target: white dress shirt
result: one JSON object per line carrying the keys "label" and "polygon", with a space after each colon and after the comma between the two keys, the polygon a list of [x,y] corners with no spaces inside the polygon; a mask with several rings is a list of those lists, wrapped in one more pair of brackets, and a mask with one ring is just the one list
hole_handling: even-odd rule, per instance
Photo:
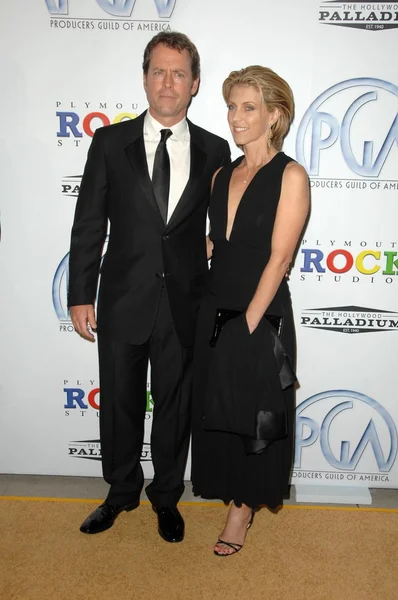
{"label": "white dress shirt", "polygon": [[168,222],[175,209],[185,188],[189,178],[190,168],[190,134],[188,125],[185,117],[178,123],[170,127],[166,127],[153,118],[151,114],[147,110],[144,120],[143,134],[148,168],[150,178],[152,179],[154,161],[156,150],[161,138],[160,133],[161,129],[170,129],[173,133],[168,139],[166,144],[170,160],[170,184],[167,219]]}

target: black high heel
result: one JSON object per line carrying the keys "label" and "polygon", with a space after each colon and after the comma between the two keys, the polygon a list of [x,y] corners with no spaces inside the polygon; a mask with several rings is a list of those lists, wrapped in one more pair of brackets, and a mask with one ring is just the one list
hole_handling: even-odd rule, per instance
{"label": "black high heel", "polygon": [[[229,553],[223,553],[216,551],[218,550],[213,549],[214,554],[217,556],[223,557],[227,556],[231,556],[235,554],[241,550],[243,546],[243,544],[239,544],[225,541],[219,538],[217,541],[216,545],[221,544],[223,544],[231,548],[232,548],[233,552]],[[249,530],[253,523],[255,511],[256,510],[252,509],[251,514],[251,516],[249,522],[247,526],[247,531]]]}

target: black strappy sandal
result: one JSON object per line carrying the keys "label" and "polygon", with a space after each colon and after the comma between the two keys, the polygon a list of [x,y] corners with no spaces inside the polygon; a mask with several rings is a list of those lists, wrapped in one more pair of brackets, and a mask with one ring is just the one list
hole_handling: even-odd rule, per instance
{"label": "black strappy sandal", "polygon": [[214,555],[222,557],[227,556],[231,556],[235,554],[241,550],[243,546],[243,545],[239,544],[235,544],[233,543],[227,542],[221,539],[218,539],[216,545],[221,544],[228,546],[233,549],[233,552],[229,553],[221,553],[214,549]]}
{"label": "black strappy sandal", "polygon": [[[239,544],[225,541],[219,538],[217,541],[216,545],[221,544],[223,544],[231,548],[232,548],[233,552],[229,553],[221,553],[214,549],[213,551],[216,556],[224,557],[227,556],[231,556],[235,554],[241,550],[243,546],[243,544]],[[255,511],[256,510],[252,509],[250,520],[247,526],[247,530],[249,530],[253,522],[254,518]]]}

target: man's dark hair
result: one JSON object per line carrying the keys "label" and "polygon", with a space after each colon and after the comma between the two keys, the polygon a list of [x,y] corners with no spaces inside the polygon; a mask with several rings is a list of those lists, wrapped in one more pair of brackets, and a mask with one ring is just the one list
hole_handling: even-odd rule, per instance
{"label": "man's dark hair", "polygon": [[177,32],[160,32],[151,39],[145,48],[143,60],[143,71],[146,75],[148,73],[149,65],[152,51],[157,45],[161,44],[165,46],[179,51],[180,52],[187,50],[191,59],[191,66],[192,76],[194,80],[200,77],[200,57],[196,47],[185,34]]}

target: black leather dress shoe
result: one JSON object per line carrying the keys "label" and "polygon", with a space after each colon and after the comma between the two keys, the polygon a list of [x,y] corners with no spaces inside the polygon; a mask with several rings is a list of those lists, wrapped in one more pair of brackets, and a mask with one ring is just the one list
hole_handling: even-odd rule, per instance
{"label": "black leather dress shoe", "polygon": [[184,541],[184,520],[176,507],[152,507],[158,518],[158,531],[160,536],[166,541],[171,543]]}
{"label": "black leather dress shoe", "polygon": [[93,534],[102,532],[110,528],[119,514],[123,511],[131,511],[139,506],[139,501],[127,505],[119,506],[114,506],[105,502],[92,512],[82,524],[80,528],[80,531],[87,534]]}

